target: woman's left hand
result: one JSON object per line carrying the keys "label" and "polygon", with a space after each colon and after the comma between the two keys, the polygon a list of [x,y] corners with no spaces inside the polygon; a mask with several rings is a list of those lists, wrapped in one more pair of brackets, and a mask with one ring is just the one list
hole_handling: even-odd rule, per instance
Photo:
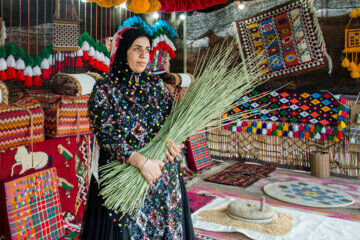
{"label": "woman's left hand", "polygon": [[172,140],[169,140],[166,146],[168,150],[164,153],[166,154],[165,162],[171,161],[173,164],[174,162],[175,157],[179,155],[180,151],[184,148],[184,144],[177,146],[175,144]]}

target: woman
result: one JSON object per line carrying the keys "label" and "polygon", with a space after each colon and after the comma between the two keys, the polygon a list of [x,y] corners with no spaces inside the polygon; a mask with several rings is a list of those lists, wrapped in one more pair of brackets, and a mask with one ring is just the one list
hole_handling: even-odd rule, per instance
{"label": "woman", "polygon": [[100,147],[99,166],[103,165],[112,161],[119,161],[137,167],[150,186],[144,205],[133,216],[129,213],[117,214],[103,206],[104,201],[99,192],[100,187],[96,180],[92,178],[89,191],[88,201],[82,228],[82,239],[110,240],[115,239],[167,239],[195,239],[189,208],[185,185],[180,174],[179,164],[175,159],[183,146],[176,146],[171,140],[167,145],[167,149],[165,163],[157,159],[148,159],[136,151],[145,146],[157,133],[167,118],[172,106],[172,100],[169,93],[165,88],[161,80],[145,72],[149,60],[150,44],[150,37],[142,30],[135,28],[122,28],[114,36],[111,54],[109,74],[97,82],[93,89],[88,105],[89,109],[89,116]]}

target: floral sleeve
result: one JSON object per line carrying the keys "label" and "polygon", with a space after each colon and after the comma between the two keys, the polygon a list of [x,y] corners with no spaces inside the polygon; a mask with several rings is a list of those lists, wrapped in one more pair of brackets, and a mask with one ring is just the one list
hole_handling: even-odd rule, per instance
{"label": "floral sleeve", "polygon": [[88,103],[89,118],[92,124],[92,129],[95,134],[100,147],[110,153],[111,157],[108,161],[118,160],[124,163],[135,150],[126,140],[125,136],[127,135],[127,126],[123,123],[119,112],[122,112],[112,95],[110,86],[103,80],[99,80],[94,87]]}

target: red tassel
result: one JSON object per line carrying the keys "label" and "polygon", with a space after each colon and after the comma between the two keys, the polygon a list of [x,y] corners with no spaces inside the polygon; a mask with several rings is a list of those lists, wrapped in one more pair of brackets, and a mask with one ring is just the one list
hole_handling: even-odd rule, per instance
{"label": "red tassel", "polygon": [[3,70],[1,71],[0,72],[0,81],[4,81],[7,80],[7,76],[5,71]]}
{"label": "red tassel", "polygon": [[89,56],[88,64],[89,63],[91,65],[95,64],[94,63],[94,58],[91,56]]}
{"label": "red tassel", "polygon": [[16,73],[14,68],[12,67],[8,67],[6,71],[7,77],[7,79],[15,79],[16,77]]}
{"label": "red tassel", "polygon": [[17,70],[16,76],[17,74],[16,79],[16,80],[21,81],[25,81],[25,77],[22,70]]}
{"label": "red tassel", "polygon": [[[99,70],[99,64],[98,60],[95,60],[93,65],[91,66],[94,68],[98,70]],[[90,62],[90,61],[89,60],[89,62]]]}
{"label": "red tassel", "polygon": [[109,67],[106,65],[104,65],[104,72],[108,72],[109,71]]}
{"label": "red tassel", "polygon": [[45,80],[49,79],[49,70],[47,69],[43,69],[42,72],[42,79]]}
{"label": "red tassel", "polygon": [[25,82],[24,85],[28,87],[32,87],[32,77],[28,76],[25,78]]}
{"label": "red tassel", "polygon": [[339,139],[342,139],[343,138],[343,134],[340,130],[337,135],[338,140]]}
{"label": "red tassel", "polygon": [[83,67],[83,63],[81,57],[77,57],[76,62],[76,67]]}
{"label": "red tassel", "polygon": [[83,51],[83,59],[85,60],[89,60],[89,56],[87,51]]}
{"label": "red tassel", "polygon": [[41,87],[42,85],[42,81],[40,77],[40,75],[39,77],[38,75],[34,77],[33,80],[33,86],[37,87]]}
{"label": "red tassel", "polygon": [[63,62],[59,61],[57,61],[55,67],[55,69],[59,70],[57,71],[62,71],[63,66]]}
{"label": "red tassel", "polygon": [[70,65],[71,67],[75,66],[75,59],[76,58],[72,57],[70,59]]}

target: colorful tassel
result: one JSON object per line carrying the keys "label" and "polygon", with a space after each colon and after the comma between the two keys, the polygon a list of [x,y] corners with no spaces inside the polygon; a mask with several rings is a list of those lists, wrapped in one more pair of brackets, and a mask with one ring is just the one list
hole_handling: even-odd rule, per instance
{"label": "colorful tassel", "polygon": [[293,138],[293,132],[291,131],[289,131],[288,136],[292,138]]}
{"label": "colorful tassel", "polygon": [[304,129],[305,132],[310,132],[310,126],[306,125]]}
{"label": "colorful tassel", "polygon": [[273,125],[271,122],[267,124],[267,129],[272,129],[272,125]]}
{"label": "colorful tassel", "polygon": [[279,130],[283,130],[283,125],[282,124],[278,124],[277,129]]}
{"label": "colorful tassel", "polygon": [[321,138],[321,136],[319,132],[317,132],[314,138],[318,140],[322,139]]}
{"label": "colorful tassel", "polygon": [[250,121],[247,122],[247,127],[252,127],[252,122]]}
{"label": "colorful tassel", "polygon": [[310,132],[305,132],[304,137],[305,138],[307,139],[310,138]]}
{"label": "colorful tassel", "polygon": [[241,126],[243,127],[247,127],[247,121],[243,121]]}
{"label": "colorful tassel", "polygon": [[237,132],[242,132],[242,127],[240,126],[237,127]]}
{"label": "colorful tassel", "polygon": [[33,79],[32,86],[39,87],[43,86],[42,85],[42,81],[39,75],[37,75],[33,77]]}
{"label": "colorful tassel", "polygon": [[327,139],[326,134],[322,134],[321,136],[321,140],[325,141]]}
{"label": "colorful tassel", "polygon": [[324,134],[326,133],[326,128],[324,127],[321,128],[321,133]]}
{"label": "colorful tassel", "polygon": [[341,116],[345,118],[348,117],[348,113],[346,111],[342,111]]}
{"label": "colorful tassel", "polygon": [[340,132],[338,132],[337,137],[338,139],[342,139],[343,138],[343,134],[340,130]]}
{"label": "colorful tassel", "polygon": [[273,130],[269,129],[268,128],[267,135],[272,135],[272,131]]}
{"label": "colorful tassel", "polygon": [[265,129],[267,128],[267,125],[265,121],[262,125],[262,128]]}
{"label": "colorful tassel", "polygon": [[272,132],[271,136],[272,135],[273,136],[277,136],[277,131],[273,129]]}
{"label": "colorful tassel", "polygon": [[229,130],[229,125],[225,125],[224,128],[224,129]]}
{"label": "colorful tassel", "polygon": [[30,76],[26,76],[25,80],[24,85],[28,87],[32,87],[33,86],[32,81],[32,77]]}
{"label": "colorful tassel", "polygon": [[252,133],[256,134],[255,133],[257,132],[257,128],[256,127],[252,127]]}
{"label": "colorful tassel", "polygon": [[340,122],[340,126],[342,129],[346,128],[346,123],[345,125],[344,121],[342,121]]}
{"label": "colorful tassel", "polygon": [[340,142],[340,141],[335,135],[333,138],[334,143],[335,142]]}
{"label": "colorful tassel", "polygon": [[252,127],[256,128],[257,126],[257,122],[255,121],[253,121],[251,125],[251,127]]}
{"label": "colorful tassel", "polygon": [[350,62],[347,57],[345,57],[342,62],[341,66],[344,68],[348,68],[350,66]]}
{"label": "colorful tassel", "polygon": [[251,127],[247,127],[246,132],[251,133],[252,132],[252,128]]}
{"label": "colorful tassel", "polygon": [[332,128],[329,127],[326,132],[327,135],[332,135],[333,133]]}
{"label": "colorful tassel", "polygon": [[293,132],[293,136],[294,138],[298,138],[299,136],[299,132]]}
{"label": "colorful tassel", "polygon": [[293,131],[293,126],[291,124],[289,127],[289,131]]}
{"label": "colorful tassel", "polygon": [[262,130],[262,135],[266,135],[267,134],[267,130],[268,129],[264,128]]}
{"label": "colorful tassel", "polygon": [[328,141],[333,141],[333,136],[332,135],[328,135],[327,138]]}
{"label": "colorful tassel", "polygon": [[289,127],[286,123],[283,128],[284,133],[285,131],[289,131]]}
{"label": "colorful tassel", "polygon": [[303,132],[305,131],[299,131],[299,136],[300,138],[304,138],[305,133]]}
{"label": "colorful tassel", "polygon": [[283,136],[286,137],[288,136],[288,131],[283,131]]}
{"label": "colorful tassel", "polygon": [[147,13],[145,12],[149,11],[151,5],[149,1],[150,0],[128,0],[127,3],[127,9],[132,12],[137,13]]}
{"label": "colorful tassel", "polygon": [[299,131],[304,131],[305,128],[304,125],[300,125],[299,127]]}
{"label": "colorful tassel", "polygon": [[346,103],[346,99],[342,98],[340,98],[340,103],[344,105],[346,105],[347,101]]}
{"label": "colorful tassel", "polygon": [[259,128],[256,130],[256,134],[261,135],[262,134],[262,130],[263,129]]}
{"label": "colorful tassel", "polygon": [[300,126],[296,125],[294,126],[294,130],[292,131],[297,132],[299,131],[299,127]]}
{"label": "colorful tassel", "polygon": [[262,128],[262,125],[260,121],[258,122],[257,123],[256,127],[258,128]]}
{"label": "colorful tassel", "polygon": [[310,138],[314,138],[315,137],[315,133],[314,132],[310,132]]}
{"label": "colorful tassel", "polygon": [[310,128],[310,132],[315,132],[315,126],[313,124]]}
{"label": "colorful tassel", "polygon": [[272,130],[276,130],[277,128],[277,127],[276,123],[273,123],[272,128]]}

